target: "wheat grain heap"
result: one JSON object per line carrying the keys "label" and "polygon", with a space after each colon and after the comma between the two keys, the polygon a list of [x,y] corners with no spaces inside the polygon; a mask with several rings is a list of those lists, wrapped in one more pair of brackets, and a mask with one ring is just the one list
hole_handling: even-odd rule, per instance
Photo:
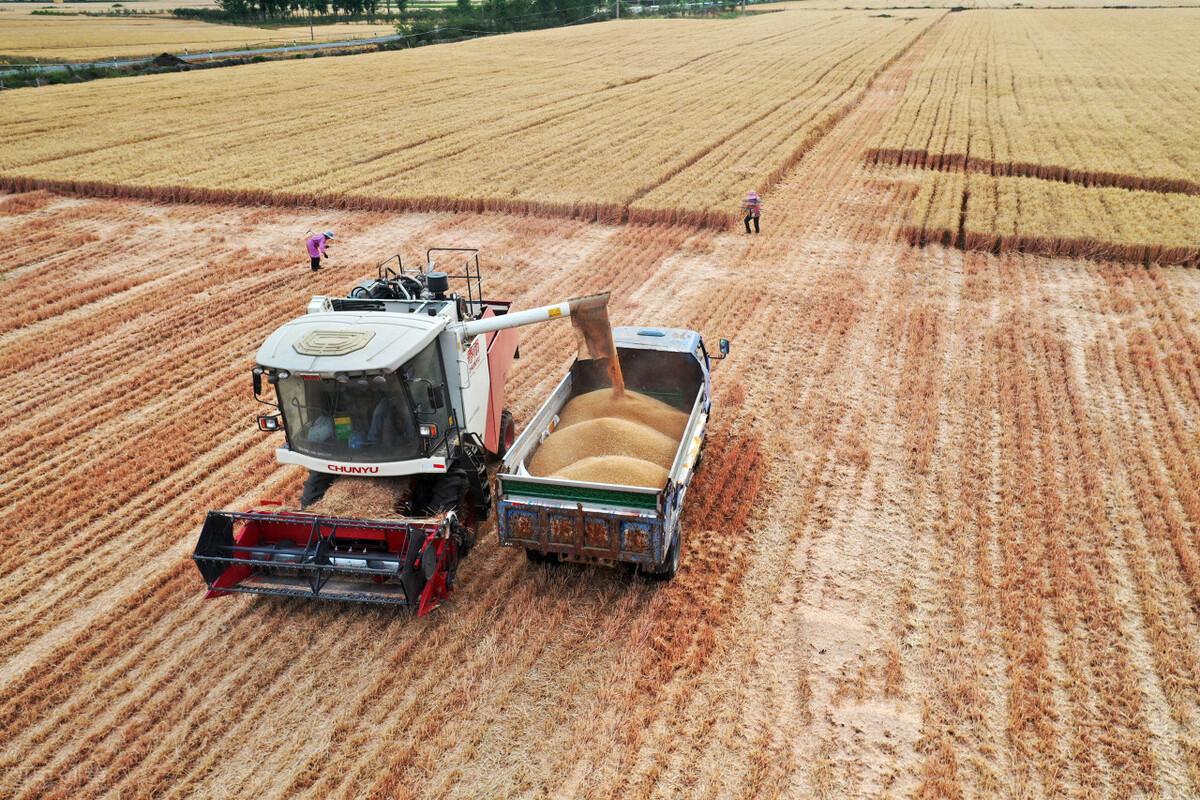
{"label": "wheat grain heap", "polygon": [[601,306],[576,312],[571,318],[581,341],[581,355],[607,360],[607,372],[613,385],[573,397],[560,411],[558,428],[541,444],[526,466],[532,475],[592,482],[659,488],[664,485],[688,419],[687,415],[656,399],[626,389],[605,306]]}
{"label": "wheat grain heap", "polygon": [[658,488],[665,484],[687,420],[687,415],[656,399],[628,390],[617,398],[614,389],[602,388],[576,397],[569,401],[560,413],[559,427],[540,446],[526,465],[532,475],[556,477],[583,481]]}

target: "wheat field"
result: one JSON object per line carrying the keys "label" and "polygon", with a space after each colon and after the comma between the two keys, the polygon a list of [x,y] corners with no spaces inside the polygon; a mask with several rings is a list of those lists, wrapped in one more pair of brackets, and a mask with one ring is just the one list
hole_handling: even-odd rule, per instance
{"label": "wheat field", "polygon": [[[9,15],[32,15],[34,11],[49,10],[70,13],[92,13],[114,11],[113,3],[101,3],[85,0],[46,0],[46,2],[23,2],[19,0],[0,0],[0,18]],[[129,0],[120,4],[121,8],[136,12],[166,13],[176,8],[217,8],[216,0]]]}
{"label": "wheat field", "polygon": [[[401,211],[105,196],[38,188],[0,193],[0,275],[11,309],[0,321],[0,526],[0,796],[18,798],[138,797],[423,798],[921,798],[1198,797],[1200,781],[1200,272],[1085,252],[1065,257],[1001,247],[909,242],[915,217],[959,234],[965,186],[977,180],[1084,191],[1061,181],[879,164],[874,155],[927,61],[941,52],[963,13],[936,17],[877,72],[766,193],[761,235],[672,221],[619,223],[506,212]],[[255,430],[248,372],[260,341],[317,293],[342,293],[395,251],[413,261],[431,245],[482,247],[486,294],[527,306],[608,290],[613,324],[670,324],[732,339],[733,354],[716,368],[708,451],[685,508],[683,566],[674,582],[657,586],[605,569],[530,564],[485,529],[451,600],[425,620],[387,610],[242,596],[206,601],[190,555],[204,511],[298,493],[303,474],[273,462],[274,439]],[[570,335],[545,325],[525,329],[507,392],[519,425],[535,411],[576,352]],[[309,273],[301,240],[313,226],[338,231],[331,267]],[[33,106],[49,94],[8,94]]]}
{"label": "wheat field", "polygon": [[[195,53],[307,42],[311,40],[308,26],[257,27],[214,24],[195,20],[145,16],[141,17],[101,18],[82,16],[37,16],[0,13],[0,61],[27,63],[36,58],[51,61],[79,61],[155,55],[166,52],[183,54],[185,50]],[[328,41],[394,34],[394,25],[357,23],[314,25],[312,33],[317,41]]]}
{"label": "wheat field", "polygon": [[[945,32],[905,89],[905,95],[868,156],[877,163],[952,174],[921,176],[921,196],[909,235],[915,240],[955,240],[969,247],[1030,249],[1049,254],[1094,255],[1134,260],[1195,263],[1200,252],[1200,232],[1196,226],[1200,192],[1200,116],[1194,112],[1200,100],[1200,9],[1126,9],[1095,11],[994,11],[952,15],[945,20]],[[969,180],[952,173],[971,172]]]}
{"label": "wheat field", "polygon": [[912,205],[913,212],[906,234],[915,245],[936,242],[986,250],[1022,250],[1054,255],[1106,258],[1145,263],[1195,265],[1200,262],[1200,196],[1081,185],[1063,182],[963,173],[930,172],[921,176],[921,187]]}
{"label": "wheat field", "polygon": [[[938,17],[936,13],[916,12],[908,19],[881,19],[859,12],[816,12],[803,15],[765,15],[736,20],[652,20],[541,31],[411,51],[223,70],[216,74],[178,74],[16,94],[0,107],[0,181],[11,187],[86,184],[149,197],[430,210],[509,210],[613,220],[728,222],[745,190],[768,188],[862,93],[867,82]],[[337,85],[336,95],[318,100],[313,86]],[[229,114],[239,103],[254,103],[253,115]]]}

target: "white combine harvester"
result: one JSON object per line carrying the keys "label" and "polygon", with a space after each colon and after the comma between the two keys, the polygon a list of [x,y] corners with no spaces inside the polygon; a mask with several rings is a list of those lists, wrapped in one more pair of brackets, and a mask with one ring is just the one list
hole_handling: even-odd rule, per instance
{"label": "white combine harvester", "polygon": [[[425,270],[406,274],[397,256],[380,265],[377,277],[363,282],[345,298],[313,297],[305,315],[278,328],[260,348],[253,371],[254,396],[276,410],[257,418],[261,431],[284,431],[287,443],[276,450],[278,462],[308,468],[301,509],[319,501],[338,476],[408,477],[409,489],[401,520],[331,517],[297,511],[209,512],[193,557],[213,597],[235,592],[414,605],[423,616],[452,589],[459,561],[471,546],[477,527],[491,515],[492,503],[485,461],[503,457],[514,438],[513,420],[505,408],[505,380],[518,346],[515,327],[569,317],[574,311],[607,303],[605,294],[512,313],[508,303],[483,299],[477,250],[435,248],[427,252]],[[434,257],[465,257],[461,274],[434,271]],[[275,401],[262,399],[264,381],[274,387]],[[466,294],[450,292],[452,278]]]}

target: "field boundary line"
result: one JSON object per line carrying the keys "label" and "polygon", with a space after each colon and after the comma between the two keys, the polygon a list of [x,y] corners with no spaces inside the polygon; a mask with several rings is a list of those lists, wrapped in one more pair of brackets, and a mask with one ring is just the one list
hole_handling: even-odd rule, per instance
{"label": "field boundary line", "polygon": [[519,200],[440,197],[375,197],[357,195],[281,192],[266,190],[240,190],[177,186],[139,186],[96,181],[76,181],[0,175],[0,191],[18,193],[42,190],[73,197],[108,199],[136,199],[168,204],[206,204],[248,207],[267,206],[290,208],[324,208],[340,210],[364,211],[500,213],[570,219],[612,224],[626,221],[626,206],[618,203],[553,203]]}
{"label": "field boundary line", "polygon": [[962,229],[961,233],[947,228],[923,228],[917,224],[902,228],[903,237],[911,245],[922,248],[931,244],[949,247],[964,251],[986,252],[995,255],[1017,252],[1056,258],[1081,258],[1095,260],[1112,260],[1145,265],[1200,267],[1200,247],[1171,246],[1156,244],[1131,244],[1083,237],[1059,238],[1024,235],[1002,235]]}
{"label": "field boundary line", "polygon": [[1107,187],[1150,192],[1200,195],[1200,182],[1187,179],[1134,175],[1126,173],[1098,171],[1027,162],[1001,162],[975,157],[969,157],[961,153],[936,153],[921,149],[874,148],[867,151],[866,159],[869,164],[884,166],[913,168],[948,173],[977,173],[1000,177],[1021,177],[1072,184],[1088,187]]}

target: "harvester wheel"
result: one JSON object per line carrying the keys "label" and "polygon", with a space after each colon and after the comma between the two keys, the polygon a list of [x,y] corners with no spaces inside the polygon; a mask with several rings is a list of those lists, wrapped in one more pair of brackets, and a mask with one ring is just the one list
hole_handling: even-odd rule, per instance
{"label": "harvester wheel", "polygon": [[455,462],[444,475],[432,476],[427,509],[429,513],[434,514],[444,511],[459,511],[469,488],[469,480],[466,470],[462,464]]}
{"label": "harvester wheel", "polygon": [[496,456],[497,460],[502,460],[507,454],[515,440],[515,422],[512,414],[509,410],[504,409],[501,415],[499,429],[499,437]]}
{"label": "harvester wheel", "polygon": [[444,511],[454,511],[457,518],[452,524],[452,531],[455,537],[459,557],[464,559],[476,541],[475,520],[478,515],[475,509],[471,507],[474,501],[469,495],[471,480],[467,465],[457,461],[446,474],[435,477],[431,488],[428,509],[429,513],[438,513]]}
{"label": "harvester wheel", "polygon": [[336,478],[334,475],[310,470],[308,477],[303,486],[301,497],[301,509],[305,508],[321,500]]}
{"label": "harvester wheel", "polygon": [[673,537],[662,566],[654,571],[644,571],[645,577],[657,581],[671,581],[676,575],[680,566],[681,556],[681,540],[682,526],[678,525]]}

